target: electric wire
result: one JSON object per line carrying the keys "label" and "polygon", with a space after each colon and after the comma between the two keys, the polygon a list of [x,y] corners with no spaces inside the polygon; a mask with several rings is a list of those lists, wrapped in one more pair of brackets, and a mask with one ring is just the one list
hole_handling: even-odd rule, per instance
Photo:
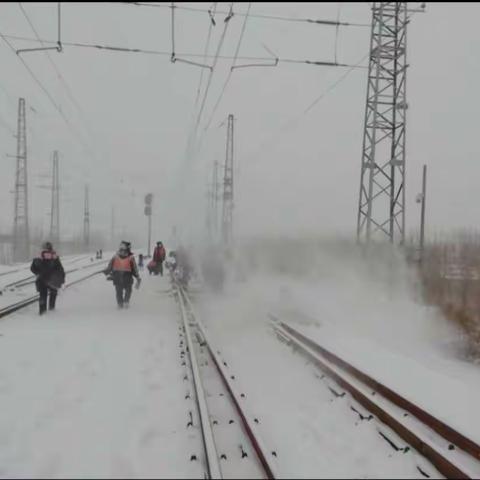
{"label": "electric wire", "polygon": [[[171,52],[156,50],[149,50],[137,48],[119,47],[108,45],[101,45],[89,43],[73,42],[62,42],[62,45],[66,46],[82,48],[88,48],[111,51],[115,52],[134,53],[164,56],[171,56]],[[329,61],[306,60],[295,58],[278,58],[278,63],[286,63],[336,67],[346,67],[363,69],[367,67],[355,65],[351,65],[344,63],[337,63]],[[272,57],[262,57],[238,56],[236,60],[271,61]],[[21,40],[33,42],[38,41],[32,38],[15,35],[2,34],[2,38],[9,38],[15,40]],[[207,55],[206,58],[213,58],[219,60],[232,60],[236,57],[229,55]],[[182,57],[190,57],[194,58],[203,57],[204,53],[181,53]],[[45,43],[57,43],[51,40],[41,40]]]}
{"label": "electric wire", "polygon": [[[57,77],[64,87],[66,92],[72,103],[80,114],[80,117],[88,134],[92,139],[92,135],[84,114],[83,110],[73,94],[72,90],[67,82],[59,70],[57,66],[49,52],[46,51],[44,52],[56,74]],[[45,42],[41,40],[41,39],[34,25],[20,1],[18,4],[23,14],[35,36],[42,46],[45,46]],[[59,44],[60,42],[60,19],[58,28],[59,34]],[[60,11],[59,13],[59,20],[60,18]]]}
{"label": "electric wire", "polygon": [[[286,17],[284,16],[260,14],[254,14],[249,17],[263,19],[292,22],[316,24],[336,26],[337,22],[333,20],[328,20],[305,18]],[[136,6],[159,8],[170,8],[169,6],[151,3],[137,2],[108,2],[111,3],[117,3]],[[185,6],[175,6],[180,10],[201,13],[208,12],[205,9]],[[370,27],[370,24],[343,22],[339,24],[345,26],[366,27]],[[226,14],[229,12],[223,11],[218,11],[219,14]],[[246,14],[242,13],[238,13],[237,16],[245,16]]]}
{"label": "electric wire", "polygon": [[[212,7],[209,11],[210,18],[208,34],[207,35],[206,45],[204,51],[204,56],[203,62],[206,63],[206,59],[208,54],[211,38],[212,29],[215,24],[214,18],[216,11],[217,3],[219,2],[214,2]],[[197,88],[196,95],[195,104],[195,108],[197,107],[201,89],[203,82],[204,72],[203,68],[200,73],[199,83]]]}
{"label": "electric wire", "polygon": [[213,118],[221,101],[232,76],[233,68],[235,66],[240,49],[241,44],[243,39],[251,7],[251,2],[249,2],[247,10],[245,15],[243,24],[238,43],[236,49],[234,57],[232,62],[232,66],[229,72],[220,94],[217,100],[209,118],[207,125],[204,130],[205,132],[209,128]]}
{"label": "electric wire", "polygon": [[[319,96],[304,110],[303,114],[307,113],[319,103],[326,95],[332,91],[347,78],[350,73],[356,68],[369,56],[370,52],[367,52],[361,59],[349,68],[332,84]],[[362,68],[368,68],[367,66]]]}
{"label": "electric wire", "polygon": [[233,2],[231,2],[230,7],[230,11],[228,15],[224,20],[224,29],[223,31],[217,47],[216,53],[208,79],[201,105],[197,118],[195,129],[194,137],[195,137],[205,105],[211,84],[213,76],[218,60],[226,35],[230,21],[233,15]]}
{"label": "electric wire", "polygon": [[16,50],[12,44],[8,40],[4,34],[0,31],[0,36],[2,39],[12,51],[15,55],[20,61],[31,77],[38,86],[41,89],[52,105],[59,114],[67,126],[70,132],[82,145],[86,151],[92,152],[89,146],[85,144],[84,140],[74,131],[72,126],[68,119],[60,107],[47,89],[38,78],[25,60],[21,56],[17,55]]}
{"label": "electric wire", "polygon": [[[198,104],[203,83],[204,74],[204,70],[202,67],[200,74],[198,86],[196,92],[196,96],[194,106],[192,111],[191,124],[188,135],[187,148],[187,155],[190,150],[193,143],[195,130],[195,118],[197,111]],[[218,2],[214,2],[209,12],[210,21],[209,22],[209,27],[204,52],[203,63],[206,64],[206,59],[210,48],[211,36],[213,28],[216,24],[214,17],[215,17],[217,5]]]}
{"label": "electric wire", "polygon": [[[146,49],[124,47],[76,42],[62,42],[62,46],[67,46],[81,48],[89,48],[117,52],[130,53],[145,54],[163,56],[171,56],[171,51],[150,50]],[[363,69],[367,67],[356,65],[353,66],[349,64],[339,63],[328,61],[321,61],[300,59],[278,58],[278,63],[304,64],[308,65],[346,67]],[[248,56],[238,56],[236,60],[265,61],[271,61],[272,57]],[[21,36],[6,34],[2,34],[3,38],[34,42],[38,41],[32,38]],[[232,60],[236,57],[229,55],[222,55],[206,55],[206,58],[213,58],[219,60]],[[205,57],[204,53],[180,53],[181,57],[189,57],[194,58]],[[57,43],[53,41],[42,39],[43,43]]]}
{"label": "electric wire", "polygon": [[353,70],[369,56],[370,52],[368,52],[357,61],[355,65],[354,65],[345,72],[331,84],[325,88],[321,94],[310,103],[308,105],[303,111],[288,120],[281,126],[266,140],[261,143],[254,152],[257,154],[266,146],[271,145],[274,140],[281,134],[290,131],[298,126],[308,113],[323,99],[336,89],[348,76]]}

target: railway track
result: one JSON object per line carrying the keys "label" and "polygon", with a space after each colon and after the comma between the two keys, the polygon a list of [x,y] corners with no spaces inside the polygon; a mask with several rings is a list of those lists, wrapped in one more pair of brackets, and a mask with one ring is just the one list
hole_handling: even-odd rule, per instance
{"label": "railway track", "polygon": [[[5,285],[0,288],[0,295],[7,291],[15,290],[23,287],[34,284],[36,279],[35,275],[28,275],[28,276]],[[81,270],[88,269],[105,263],[105,260],[91,263],[80,267],[73,268],[68,270],[65,270],[65,274],[73,273]],[[75,263],[81,259],[76,259],[68,263]]]}
{"label": "railway track", "polygon": [[[5,276],[14,274],[23,271],[29,271],[29,264],[28,264],[23,267],[10,270],[4,272],[0,272],[0,277],[4,277]],[[63,262],[65,263],[75,263],[79,261],[84,260],[90,257],[90,255],[84,255],[80,257],[74,257],[73,259],[69,259],[65,261]]]}
{"label": "railway track", "polygon": [[[202,436],[203,452],[201,456],[206,478],[278,478],[275,472],[275,462],[276,452],[266,448],[258,431],[259,419],[255,418],[248,410],[246,394],[237,388],[236,380],[218,349],[213,346],[202,323],[194,311],[193,306],[186,292],[179,285],[173,284],[174,293],[180,309],[181,319],[179,331],[181,354],[187,373],[184,379],[191,375],[195,408],[189,411],[189,428],[199,427]],[[191,398],[192,394],[188,392],[185,398]],[[197,455],[192,455],[192,459],[197,459]]]}
{"label": "railway track", "polygon": [[[424,457],[443,475],[448,478],[480,478],[480,446],[465,436],[390,388],[381,383],[325,348],[290,325],[271,315],[273,329],[282,340],[299,351],[320,368],[325,375],[335,382],[338,386],[334,392],[336,396],[344,396],[347,391],[370,415],[356,411],[362,421],[375,418],[395,432],[400,438]],[[379,434],[396,449],[406,451],[407,446],[402,449],[386,434],[379,429]],[[421,467],[416,467],[424,477],[430,477]],[[341,394],[338,390],[344,390]]]}
{"label": "railway track", "polygon": [[[35,303],[38,301],[39,296],[40,295],[36,294],[27,298],[26,298],[0,309],[0,318],[7,316],[19,310]],[[68,288],[88,279],[103,272],[103,269],[95,271],[89,274],[84,277],[80,278],[66,284],[65,283],[65,288]],[[90,266],[76,269],[73,271],[78,271],[86,268],[94,266],[92,265],[88,265]]]}

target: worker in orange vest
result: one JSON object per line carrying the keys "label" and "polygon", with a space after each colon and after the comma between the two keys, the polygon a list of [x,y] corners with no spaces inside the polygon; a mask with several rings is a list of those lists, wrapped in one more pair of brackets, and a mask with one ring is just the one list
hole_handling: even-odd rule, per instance
{"label": "worker in orange vest", "polygon": [[122,242],[118,251],[111,260],[104,272],[108,277],[106,278],[113,280],[116,291],[116,296],[118,308],[128,308],[132,292],[133,280],[134,276],[137,279],[136,288],[138,289],[141,281],[134,255],[131,251],[131,244],[128,242]]}

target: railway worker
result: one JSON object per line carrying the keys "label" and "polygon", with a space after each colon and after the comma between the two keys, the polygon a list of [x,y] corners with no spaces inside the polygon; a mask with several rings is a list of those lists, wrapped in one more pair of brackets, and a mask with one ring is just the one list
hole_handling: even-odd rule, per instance
{"label": "railway worker", "polygon": [[158,241],[154,250],[153,255],[153,260],[155,263],[155,268],[154,272],[156,276],[160,272],[161,276],[163,276],[163,262],[165,261],[166,255],[166,250],[161,241]]}
{"label": "railway worker", "polygon": [[31,271],[36,277],[36,287],[39,294],[39,314],[41,315],[45,313],[47,309],[47,296],[48,298],[48,310],[54,310],[56,302],[57,292],[65,282],[65,272],[62,264],[57,254],[53,249],[51,242],[45,242],[42,246],[42,250],[39,257],[34,258],[31,265]]}
{"label": "railway worker", "polygon": [[104,272],[104,273],[112,279],[115,287],[117,303],[119,309],[128,308],[132,292],[133,280],[134,276],[136,279],[136,288],[139,289],[141,281],[134,255],[131,251],[131,244],[128,242],[122,242],[118,251],[112,258]]}

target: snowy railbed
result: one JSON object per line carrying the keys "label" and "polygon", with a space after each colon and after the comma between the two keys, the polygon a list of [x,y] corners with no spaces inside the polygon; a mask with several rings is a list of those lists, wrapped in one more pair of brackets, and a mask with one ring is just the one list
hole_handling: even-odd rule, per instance
{"label": "snowy railbed", "polygon": [[187,417],[183,402],[185,393],[177,346],[177,311],[174,302],[165,293],[169,287],[167,280],[158,277],[145,278],[141,290],[134,292],[130,310],[117,311],[111,283],[99,276],[70,288],[59,298],[57,311],[38,318],[35,308],[20,312],[3,321],[0,326],[0,461],[2,477],[96,477],[161,477],[199,478],[201,468],[189,458],[198,441],[186,432]]}
{"label": "snowy railbed", "polygon": [[[0,309],[33,296],[37,293],[34,281],[35,277],[30,270],[30,263],[29,265],[18,272],[0,277]],[[78,255],[67,257],[61,260],[66,272],[66,284],[84,277],[96,269],[100,269],[107,264],[108,259],[101,261],[89,255]]]}

